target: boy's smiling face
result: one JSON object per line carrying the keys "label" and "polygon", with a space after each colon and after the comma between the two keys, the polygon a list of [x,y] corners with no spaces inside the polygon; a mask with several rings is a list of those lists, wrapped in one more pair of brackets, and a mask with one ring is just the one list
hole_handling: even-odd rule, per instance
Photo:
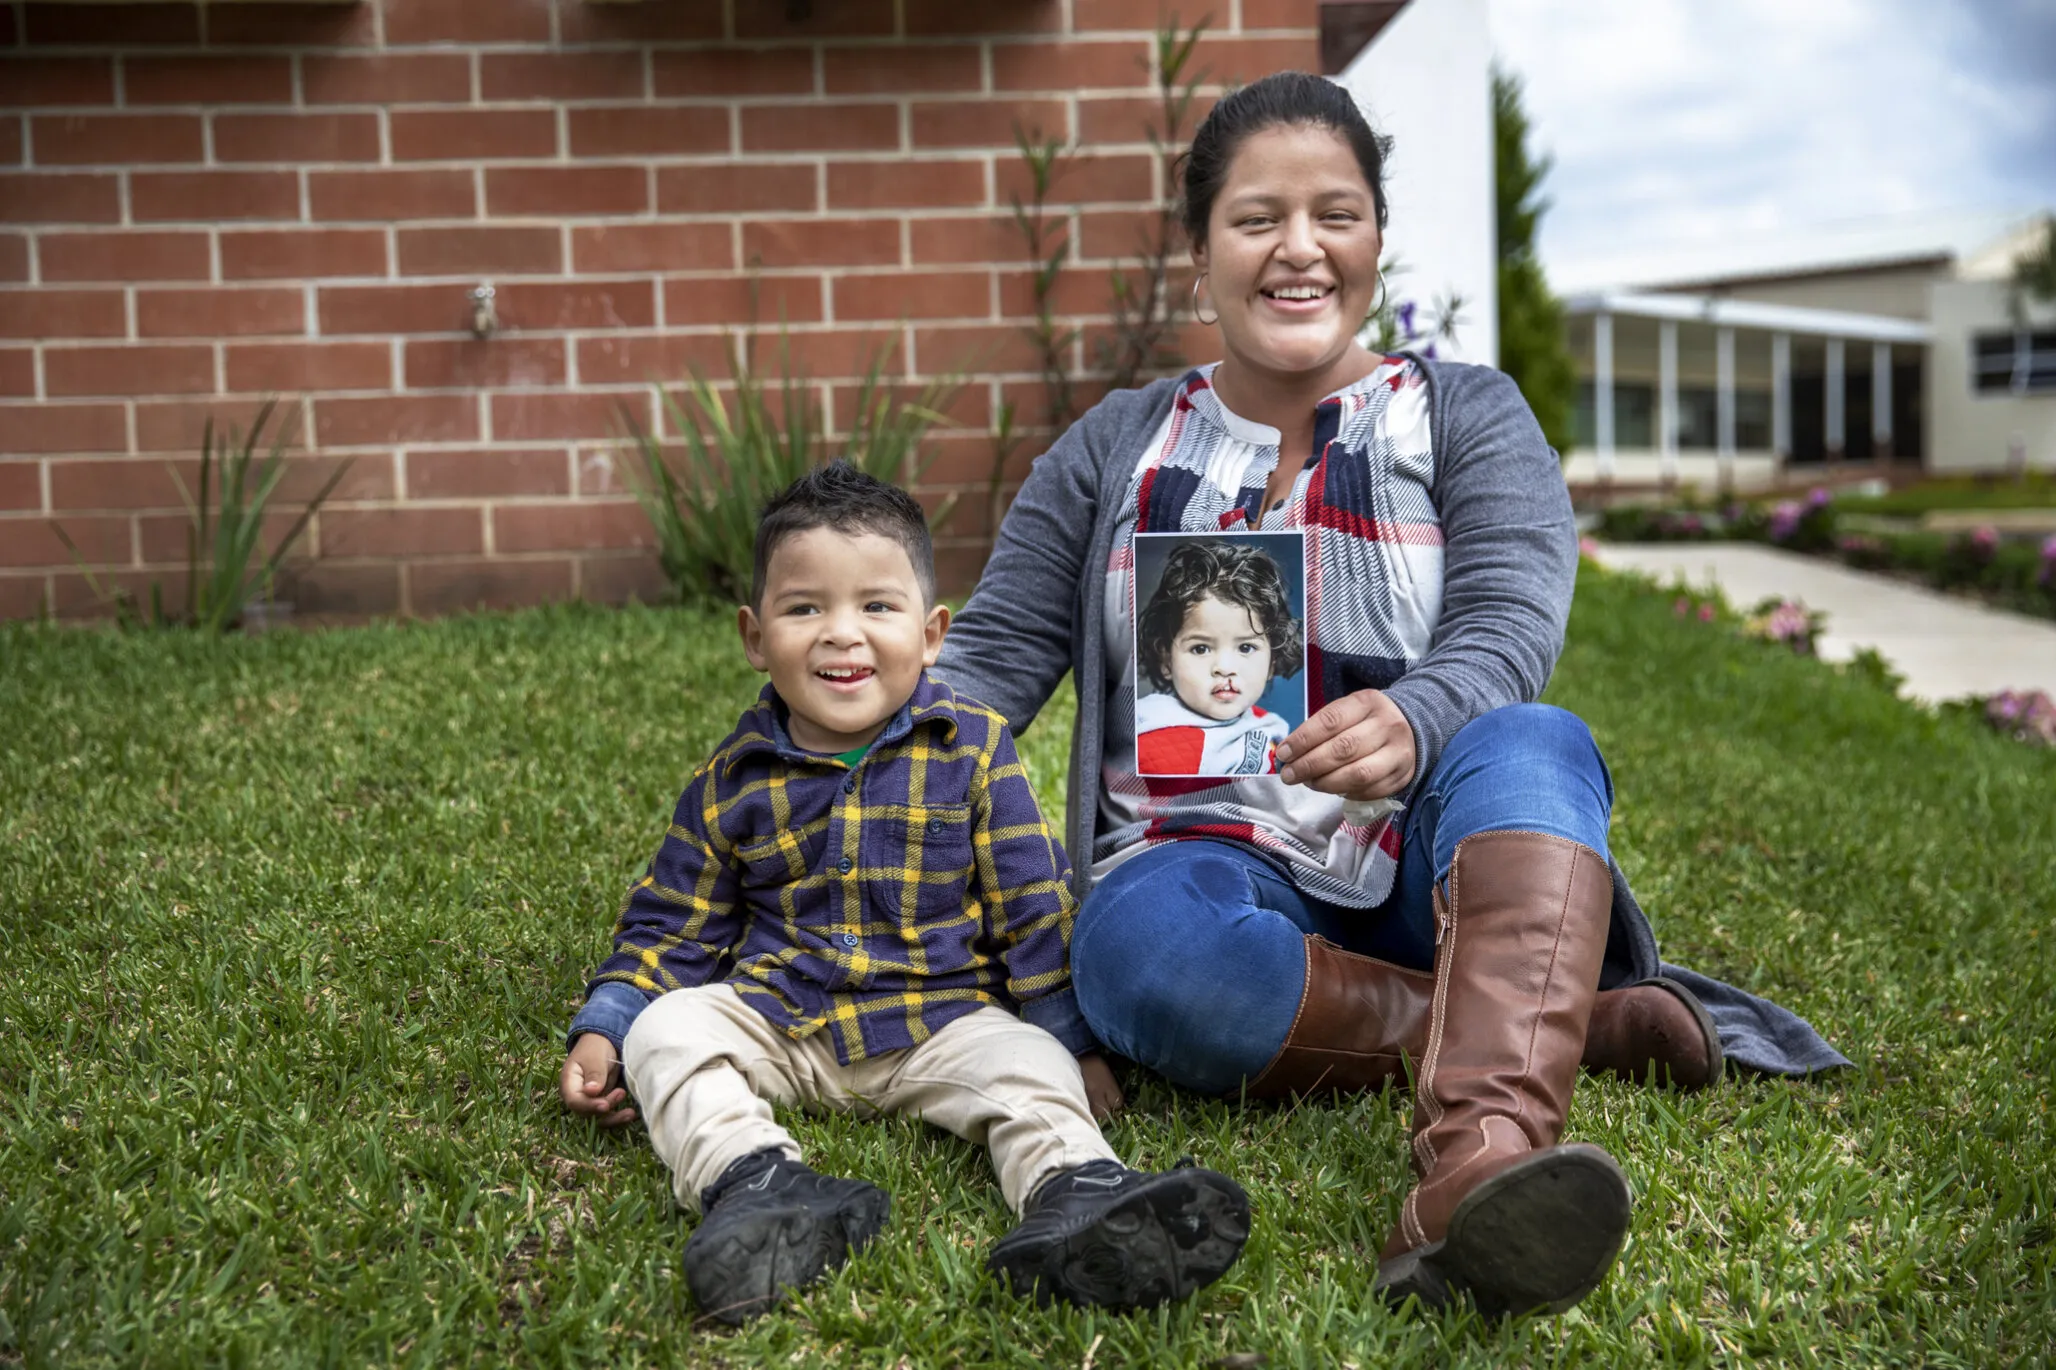
{"label": "boy's smiling face", "polygon": [[1256,704],[1269,682],[1272,655],[1269,640],[1249,609],[1208,596],[1191,605],[1171,646],[1170,669],[1174,691],[1184,706],[1208,718],[1224,722],[1237,717]]}
{"label": "boy's smiling face", "polygon": [[950,618],[947,606],[929,607],[907,551],[896,540],[873,533],[847,533],[821,526],[793,534],[777,544],[769,557],[761,604],[741,607],[737,619],[750,665],[767,673],[789,711],[791,740],[805,750],[834,754],[868,745],[913,693],[922,669],[936,662]]}

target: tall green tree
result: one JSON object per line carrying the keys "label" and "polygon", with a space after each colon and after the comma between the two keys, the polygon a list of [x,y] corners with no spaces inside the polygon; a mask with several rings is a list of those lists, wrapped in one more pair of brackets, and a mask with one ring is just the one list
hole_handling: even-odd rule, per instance
{"label": "tall green tree", "polygon": [[2028,319],[2027,301],[2030,297],[2043,303],[2056,302],[2056,216],[2050,216],[2041,223],[2041,236],[2022,250],[2014,260],[2010,281],[2010,309],[2016,326],[2026,327]]}
{"label": "tall green tree", "polygon": [[1563,305],[1550,290],[1533,244],[1538,223],[1549,206],[1538,190],[1551,165],[1548,157],[1532,158],[1527,145],[1529,128],[1519,79],[1495,67],[1492,79],[1493,95],[1498,256],[1497,271],[1500,367],[1519,385],[1549,442],[1561,453],[1572,445],[1576,377],[1567,342]]}

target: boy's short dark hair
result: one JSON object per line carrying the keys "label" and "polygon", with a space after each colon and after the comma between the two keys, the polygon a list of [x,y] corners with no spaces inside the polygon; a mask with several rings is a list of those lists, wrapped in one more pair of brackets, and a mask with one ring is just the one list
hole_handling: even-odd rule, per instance
{"label": "boy's short dark hair", "polygon": [[1271,678],[1290,677],[1301,671],[1305,655],[1297,621],[1292,615],[1281,569],[1265,551],[1247,542],[1228,538],[1212,538],[1181,543],[1168,554],[1159,583],[1137,622],[1137,653],[1143,675],[1159,690],[1171,690],[1170,653],[1189,609],[1207,596],[1247,610],[1266,638],[1271,650]]}
{"label": "boy's short dark hair", "polygon": [[908,492],[864,472],[842,458],[800,477],[770,500],[762,510],[755,533],[751,605],[761,609],[771,555],[782,542],[802,532],[825,527],[847,535],[870,533],[891,539],[905,549],[924,597],[924,610],[936,602],[937,588],[932,542],[923,508]]}

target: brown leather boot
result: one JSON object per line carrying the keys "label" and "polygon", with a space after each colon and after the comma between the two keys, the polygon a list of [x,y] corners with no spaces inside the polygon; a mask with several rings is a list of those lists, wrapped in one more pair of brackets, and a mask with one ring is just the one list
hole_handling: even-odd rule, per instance
{"label": "brown leather boot", "polygon": [[1306,936],[1306,974],[1299,1008],[1284,1044],[1266,1068],[1246,1085],[1247,1098],[1262,1098],[1379,1090],[1390,1080],[1407,1087],[1405,1060],[1422,1058],[1434,981],[1433,975],[1341,949],[1323,937]]}
{"label": "brown leather boot", "polygon": [[[1244,1086],[1244,1096],[1251,1099],[1377,1091],[1390,1082],[1403,1089],[1411,1087],[1404,1061],[1420,1062],[1425,1053],[1434,975],[1341,949],[1323,937],[1306,936],[1306,972],[1300,1004],[1287,1038],[1266,1068]],[[1699,1089],[1721,1078],[1723,1058],[1717,1032],[1703,1007],[1681,984],[1658,977],[1596,995],[1582,1055],[1584,1068],[1641,1084],[1653,1077],[1681,1089]]]}
{"label": "brown leather boot", "polygon": [[1525,832],[1475,834],[1460,844],[1449,873],[1447,895],[1437,892],[1438,952],[1427,1048],[1416,1083],[1412,1152],[1420,1181],[1407,1197],[1381,1260],[1376,1289],[1395,1304],[1411,1296],[1434,1308],[1467,1296],[1488,1316],[1567,1309],[1597,1287],[1616,1257],[1627,1231],[1631,1201],[1625,1177],[1605,1151],[1590,1145],[1559,1145],[1594,999],[1607,930],[1612,887],[1607,863],[1591,849],[1565,839]]}
{"label": "brown leather boot", "polygon": [[1698,1090],[1721,1079],[1724,1061],[1718,1033],[1708,1013],[1688,988],[1660,975],[1597,996],[1588,1027],[1581,1063],[1590,1071],[1611,1074],[1630,1083],[1667,1083],[1681,1090]]}

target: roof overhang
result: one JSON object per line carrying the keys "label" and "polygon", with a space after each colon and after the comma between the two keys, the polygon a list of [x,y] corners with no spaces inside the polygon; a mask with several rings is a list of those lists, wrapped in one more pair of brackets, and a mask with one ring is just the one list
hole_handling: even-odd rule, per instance
{"label": "roof overhang", "polygon": [[1321,71],[1326,76],[1340,76],[1350,64],[1406,6],[1409,0],[1321,0],[1318,10]]}
{"label": "roof overhang", "polygon": [[1765,303],[1705,295],[1613,291],[1575,295],[1565,300],[1566,313],[1578,316],[1613,315],[1879,342],[1930,343],[1934,335],[1930,324],[1897,317]]}

